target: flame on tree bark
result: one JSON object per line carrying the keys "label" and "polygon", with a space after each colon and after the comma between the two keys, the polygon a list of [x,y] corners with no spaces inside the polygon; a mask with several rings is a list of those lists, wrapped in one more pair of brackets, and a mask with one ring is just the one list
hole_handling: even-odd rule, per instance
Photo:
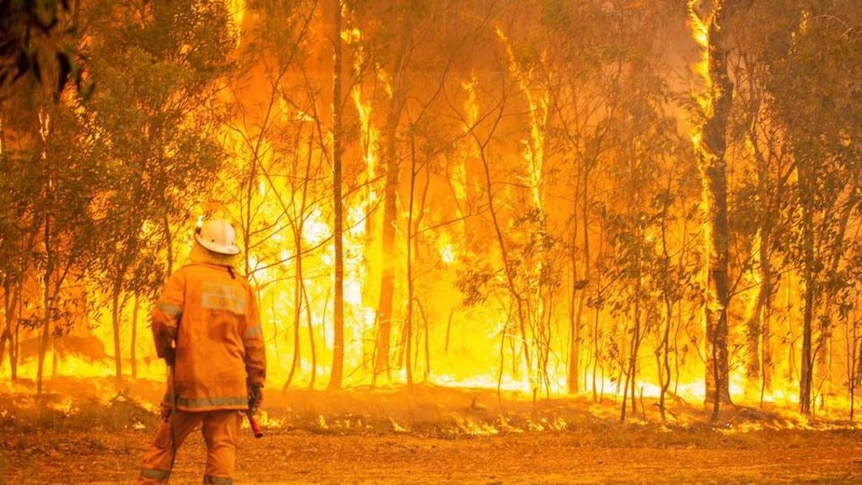
{"label": "flame on tree bark", "polygon": [[709,229],[709,238],[707,242],[708,264],[708,284],[705,310],[706,314],[707,360],[705,382],[706,386],[705,401],[713,404],[713,419],[717,418],[722,403],[730,403],[728,356],[728,325],[727,310],[729,302],[728,269],[729,241],[728,234],[726,151],[726,126],[732,102],[733,84],[728,75],[727,60],[729,50],[726,23],[732,15],[735,2],[713,0],[711,14],[704,24],[708,26],[707,57],[708,90],[704,120],[700,128],[700,137],[695,147],[697,161],[704,178],[704,192]]}

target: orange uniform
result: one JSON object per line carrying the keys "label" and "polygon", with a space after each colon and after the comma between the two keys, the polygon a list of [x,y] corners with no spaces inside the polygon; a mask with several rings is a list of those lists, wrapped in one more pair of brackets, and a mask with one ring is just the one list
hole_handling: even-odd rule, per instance
{"label": "orange uniform", "polygon": [[254,292],[247,281],[235,273],[228,257],[211,253],[195,243],[192,253],[192,262],[170,276],[151,314],[152,329],[158,355],[175,364],[163,407],[171,410],[170,419],[162,420],[154,442],[144,457],[139,484],[167,483],[176,450],[190,433],[200,424],[208,449],[204,483],[230,484],[235,462],[235,451],[241,419],[240,411],[249,408],[249,387],[263,388],[266,376],[266,361],[258,309]]}

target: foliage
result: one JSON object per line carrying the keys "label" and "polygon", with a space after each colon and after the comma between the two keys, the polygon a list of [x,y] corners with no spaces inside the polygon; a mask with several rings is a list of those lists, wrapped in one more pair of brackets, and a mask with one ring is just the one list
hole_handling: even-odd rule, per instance
{"label": "foliage", "polygon": [[5,0],[0,3],[0,87],[7,87],[23,79],[31,80],[40,85],[53,77],[49,83],[56,99],[62,94],[68,82],[73,82],[78,93],[87,95],[93,87],[83,88],[84,76],[75,50],[68,45],[64,45],[68,32],[74,31],[75,25],[68,25],[72,13],[68,0]]}
{"label": "foliage", "polygon": [[[245,269],[258,288],[274,355],[298,372],[318,373],[331,350],[333,150],[336,136],[343,151],[348,360],[350,377],[365,384],[369,355],[424,356],[428,379],[464,370],[554,389],[593,373],[596,385],[620,384],[628,374],[640,384],[701,379],[708,339],[701,326],[706,296],[706,235],[700,182],[689,132],[705,115],[690,94],[705,87],[689,74],[697,50],[679,2],[612,2],[533,0],[525,2],[346,2],[342,32],[334,33],[330,8],[305,0],[247,2],[245,12],[230,12],[222,1],[82,1],[74,30],[61,33],[87,61],[88,78],[100,87],[87,99],[12,82],[3,101],[0,194],[0,273],[9,302],[20,296],[26,314],[9,325],[51,323],[51,334],[85,322],[73,312],[76,289],[85,287],[88,301],[117,301],[116,328],[128,319],[128,299],[151,300],[163,277],[185,256],[188,229],[198,216],[223,214],[239,224]],[[730,369],[762,390],[794,388],[801,363],[778,355],[799,355],[809,338],[816,375],[834,385],[855,382],[858,275],[858,232],[862,215],[860,155],[860,17],[854,2],[744,2],[748,10],[728,23],[729,58],[735,96],[722,155],[728,177],[728,321],[733,363],[748,367]],[[332,47],[337,38],[344,49],[342,106],[332,105]],[[457,357],[447,343],[452,328],[481,335]],[[64,3],[22,2],[20,8],[52,4],[66,27]],[[394,345],[379,354],[383,320]],[[44,280],[61,281],[63,287],[51,292]],[[331,112],[343,114],[337,134]],[[42,137],[46,114],[52,127]]]}
{"label": "foliage", "polygon": [[137,20],[130,5],[112,4],[112,8],[90,10],[92,24],[106,26],[94,33],[101,41],[89,43],[88,50],[100,88],[89,104],[86,121],[90,130],[97,132],[101,172],[99,198],[99,220],[106,233],[100,240],[106,289],[119,284],[123,290],[151,295],[160,283],[167,268],[155,256],[172,242],[171,226],[165,226],[165,221],[186,231],[191,205],[206,198],[204,193],[215,178],[223,156],[213,137],[206,112],[210,97],[217,89],[216,82],[225,75],[230,66],[223,61],[233,45],[227,30],[228,18],[223,5],[214,2],[198,7],[195,2],[145,2],[146,21]]}

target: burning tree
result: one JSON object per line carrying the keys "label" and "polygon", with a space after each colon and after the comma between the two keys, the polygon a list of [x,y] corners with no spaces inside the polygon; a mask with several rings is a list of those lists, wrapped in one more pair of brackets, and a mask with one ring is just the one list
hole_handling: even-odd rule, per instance
{"label": "burning tree", "polygon": [[708,227],[707,252],[709,261],[708,288],[706,299],[706,330],[707,340],[706,403],[713,403],[713,417],[717,418],[722,403],[730,403],[729,383],[728,314],[730,299],[728,275],[729,251],[729,233],[727,209],[726,129],[733,96],[733,84],[729,77],[727,64],[729,53],[727,25],[735,12],[734,2],[713,1],[709,2],[689,2],[696,27],[700,29],[696,34],[704,46],[704,78],[706,82],[706,93],[701,100],[701,114],[703,121],[694,139],[698,164],[703,172]]}
{"label": "burning tree", "polygon": [[[84,312],[62,324],[105,323],[93,332],[114,342],[114,359],[121,359],[135,298],[146,307],[159,272],[181,263],[189,230],[198,218],[215,212],[236,222],[244,252],[243,269],[258,289],[275,377],[290,386],[317,388],[328,373],[330,387],[432,384],[493,386],[542,394],[590,392],[620,398],[624,420],[640,395],[668,396],[703,398],[717,414],[724,402],[751,397],[744,388],[753,382],[764,404],[798,385],[800,409],[811,411],[810,400],[855,380],[855,314],[858,195],[856,81],[859,21],[850,4],[798,8],[730,0],[722,2],[547,2],[294,2],[288,11],[271,2],[230,3],[164,2],[82,4],[81,18],[103,18],[79,38],[99,90],[85,104],[73,96],[50,108],[51,133],[37,123],[40,110],[27,108],[29,125],[13,123],[13,104],[3,104],[4,166],[18,184],[4,182],[1,249],[3,260],[5,322],[1,342],[10,350],[32,274],[55,283],[65,265],[90,302],[114,301],[110,318]],[[46,189],[68,187],[68,180],[83,180],[69,200],[79,218],[60,219]],[[105,232],[97,244],[73,249],[74,221],[85,228],[98,221]],[[48,270],[43,248],[72,251]],[[704,63],[692,82],[690,52],[699,47]],[[12,130],[33,161],[9,150]],[[686,151],[686,126],[695,125],[695,154]],[[685,25],[693,20],[699,46]],[[685,111],[693,91],[700,103]]]}

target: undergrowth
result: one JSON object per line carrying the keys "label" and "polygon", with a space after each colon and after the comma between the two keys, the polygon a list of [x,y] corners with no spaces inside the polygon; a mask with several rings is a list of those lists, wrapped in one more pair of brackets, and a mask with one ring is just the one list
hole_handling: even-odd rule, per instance
{"label": "undergrowth", "polygon": [[158,417],[133,401],[118,399],[105,403],[90,399],[78,400],[56,394],[28,395],[0,394],[0,430],[4,435],[25,434],[37,431],[65,431],[74,432],[81,431],[102,430],[110,432],[136,428],[152,428]]}

